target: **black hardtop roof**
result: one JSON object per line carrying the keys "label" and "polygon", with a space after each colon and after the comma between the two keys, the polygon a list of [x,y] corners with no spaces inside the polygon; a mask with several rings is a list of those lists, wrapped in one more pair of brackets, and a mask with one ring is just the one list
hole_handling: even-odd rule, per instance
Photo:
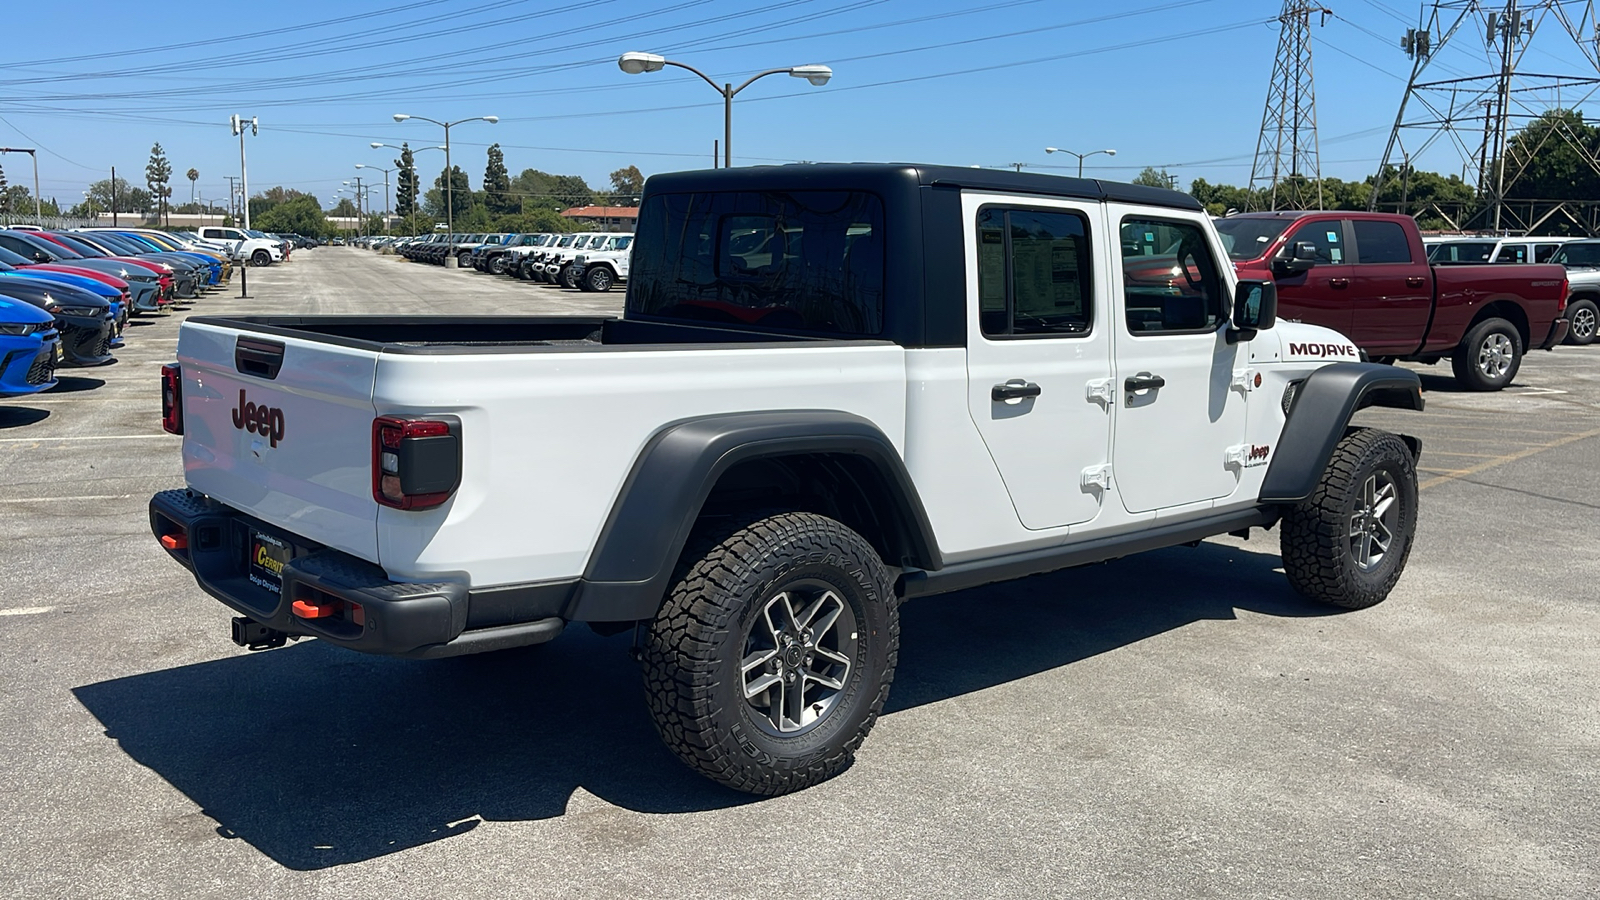
{"label": "black hardtop roof", "polygon": [[1153,205],[1201,212],[1204,208],[1195,198],[1183,192],[1124,183],[1003,170],[905,163],[826,163],[744,167],[667,173],[651,176],[646,185],[646,193],[757,190],[867,190],[882,194],[926,186],[934,186]]}

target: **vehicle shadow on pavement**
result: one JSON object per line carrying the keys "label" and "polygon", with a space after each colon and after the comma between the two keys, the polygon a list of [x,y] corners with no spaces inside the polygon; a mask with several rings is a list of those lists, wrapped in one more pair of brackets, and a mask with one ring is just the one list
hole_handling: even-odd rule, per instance
{"label": "vehicle shadow on pavement", "polygon": [[[664,749],[646,715],[639,675],[628,657],[629,635],[603,639],[577,625],[549,646],[422,663],[362,655],[314,642],[81,686],[73,693],[128,755],[162,777],[204,809],[223,837],[242,839],[286,868],[312,870],[370,859],[464,833],[483,821],[524,821],[562,816],[576,788],[635,812],[682,813],[732,807],[758,800],[720,787],[690,772]],[[899,669],[887,714],[977,691],[1081,660],[1203,619],[1233,619],[1236,603],[1272,615],[1307,616],[1325,612],[1295,596],[1277,572],[1278,556],[1206,544],[908,603],[905,607]]]}
{"label": "vehicle shadow on pavement", "polygon": [[66,375],[58,373],[56,386],[47,393],[54,394],[65,394],[93,390],[104,386],[106,382],[102,379],[91,377]]}
{"label": "vehicle shadow on pavement", "polygon": [[0,404],[0,429],[21,427],[33,424],[48,418],[51,414],[49,410],[32,407]]}

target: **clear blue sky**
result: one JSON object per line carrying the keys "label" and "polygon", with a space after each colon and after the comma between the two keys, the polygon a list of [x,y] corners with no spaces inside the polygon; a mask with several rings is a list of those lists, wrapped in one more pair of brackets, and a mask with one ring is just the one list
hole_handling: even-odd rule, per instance
{"label": "clear blue sky", "polygon": [[[161,141],[174,166],[174,201],[189,200],[185,170],[198,168],[200,196],[225,198],[225,175],[238,174],[238,145],[225,124],[230,113],[257,115],[263,130],[248,143],[252,192],[278,183],[314,193],[327,205],[358,162],[389,166],[396,153],[369,149],[369,142],[437,144],[443,135],[431,124],[391,120],[397,112],[447,119],[497,114],[499,125],[470,124],[452,130],[454,159],[478,186],[489,142],[500,142],[512,174],[529,167],[581,176],[598,189],[613,169],[633,163],[650,173],[707,166],[722,129],[721,99],[708,85],[681,69],[628,77],[614,63],[623,50],[657,51],[735,83],[764,68],[809,63],[832,64],[835,80],[821,89],[781,75],[763,79],[734,101],[735,163],[886,160],[996,166],[1020,162],[1056,172],[1076,164],[1042,148],[1118,149],[1117,158],[1094,157],[1091,173],[1125,181],[1146,165],[1167,166],[1186,186],[1192,178],[1246,183],[1277,41],[1279,0],[1155,0],[1137,5],[1059,0],[604,0],[559,4],[519,0],[225,4],[170,0],[158,6],[91,0],[86,4],[17,3],[7,8],[8,59],[0,64],[0,145],[39,146],[43,194],[70,205],[111,167],[140,185],[152,142]],[[1331,0],[1337,14],[1314,32],[1323,174],[1354,179],[1370,175],[1380,157],[1411,65],[1396,43],[1419,7],[1403,0]],[[1480,38],[1463,41],[1453,68],[1486,72]],[[1584,71],[1579,53],[1554,43],[1540,64]],[[1421,166],[1459,172],[1460,157],[1445,149],[1421,160]],[[0,158],[13,183],[31,178],[25,155]],[[436,168],[435,154],[420,157],[425,176]]]}

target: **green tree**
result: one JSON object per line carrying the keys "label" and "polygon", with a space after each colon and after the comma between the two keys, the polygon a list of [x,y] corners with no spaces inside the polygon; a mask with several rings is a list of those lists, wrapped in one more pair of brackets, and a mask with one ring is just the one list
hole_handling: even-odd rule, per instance
{"label": "green tree", "polygon": [[89,200],[74,206],[69,215],[79,216],[88,215],[91,207],[97,211],[111,211],[114,195],[116,208],[120,212],[144,213],[151,209],[153,200],[150,194],[144,189],[132,187],[126,179],[117,177],[114,187],[110,179],[103,179],[92,183],[88,190]]}
{"label": "green tree", "polygon": [[[1557,109],[1545,113],[1530,122],[1509,140],[1505,161],[1506,197],[1512,199],[1556,199],[1591,200],[1600,199],[1600,175],[1590,161],[1600,150],[1600,130],[1586,124],[1581,111]],[[1491,183],[1495,178],[1496,162],[1491,160],[1489,168]]]}
{"label": "green tree", "polygon": [[256,226],[259,219],[275,208],[289,202],[309,195],[298,190],[281,186],[274,186],[258,193],[250,198],[250,207],[252,226]]}
{"label": "green tree", "polygon": [[0,167],[0,214],[9,214],[13,208],[9,192],[8,182],[4,174],[3,167]]}
{"label": "green tree", "polygon": [[[450,173],[451,183],[450,198],[453,204],[453,218],[459,221],[473,208],[475,199],[468,178],[459,166],[452,166]],[[446,219],[445,202],[445,172],[441,171],[432,188],[428,191],[425,199],[427,212],[439,219]]]}
{"label": "green tree", "polygon": [[576,230],[576,225],[569,219],[563,217],[553,208],[529,206],[525,212],[499,218],[493,224],[495,230],[518,234],[531,233],[562,233]]}
{"label": "green tree", "polygon": [[621,206],[637,206],[643,190],[645,178],[636,165],[631,165],[611,172],[609,177],[612,188],[611,204]]}
{"label": "green tree", "polygon": [[334,207],[334,208],[328,211],[327,215],[332,217],[347,218],[354,218],[359,215],[358,211],[352,199],[348,197],[341,197]]}
{"label": "green tree", "polygon": [[1132,184],[1170,189],[1174,186],[1174,181],[1165,168],[1159,169],[1152,167],[1145,167],[1138,176],[1133,179]]}
{"label": "green tree", "polygon": [[158,221],[166,222],[169,201],[173,191],[170,184],[173,168],[159,142],[153,145],[145,173],[147,185],[151,197],[155,200]]}
{"label": "green tree", "polygon": [[483,192],[484,204],[492,215],[503,215],[517,211],[520,205],[518,199],[511,194],[511,184],[500,146],[496,143],[488,147],[488,160],[483,180]]}
{"label": "green tree", "polygon": [[415,165],[414,155],[407,142],[403,142],[400,158],[393,161],[397,168],[395,204],[396,214],[403,219],[408,219],[418,212],[417,202],[419,191],[419,183]]}
{"label": "green tree", "polygon": [[252,225],[264,231],[279,233],[292,233],[304,235],[321,235],[329,230],[329,224],[318,199],[313,195],[295,192],[297,196],[275,205],[258,215],[252,209]]}
{"label": "green tree", "polygon": [[512,180],[512,189],[526,209],[554,205],[568,207],[590,205],[595,202],[594,192],[580,176],[555,175],[534,169],[526,169]]}

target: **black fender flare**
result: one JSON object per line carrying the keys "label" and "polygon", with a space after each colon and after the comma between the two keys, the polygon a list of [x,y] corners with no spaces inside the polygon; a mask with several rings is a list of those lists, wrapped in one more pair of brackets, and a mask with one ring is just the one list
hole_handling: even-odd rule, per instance
{"label": "black fender flare", "polygon": [[[1343,437],[1352,415],[1358,410],[1372,405],[1421,411],[1424,407],[1419,375],[1405,368],[1373,363],[1334,363],[1315,370],[1298,386],[1277,448],[1263,482],[1260,497],[1262,503],[1297,503],[1306,499],[1314,490],[1339,440]],[[1420,441],[1406,439],[1414,454],[1420,454]]]}
{"label": "black fender flare", "polygon": [[868,419],[837,410],[797,410],[716,415],[671,424],[657,433],[640,452],[613,505],[565,618],[576,621],[627,621],[654,617],[665,595],[674,568],[707,499],[721,475],[735,465],[755,459],[813,454],[853,455],[866,460],[880,478],[902,529],[909,559],[922,569],[937,570],[944,565],[927,514],[899,453],[884,433]]}

